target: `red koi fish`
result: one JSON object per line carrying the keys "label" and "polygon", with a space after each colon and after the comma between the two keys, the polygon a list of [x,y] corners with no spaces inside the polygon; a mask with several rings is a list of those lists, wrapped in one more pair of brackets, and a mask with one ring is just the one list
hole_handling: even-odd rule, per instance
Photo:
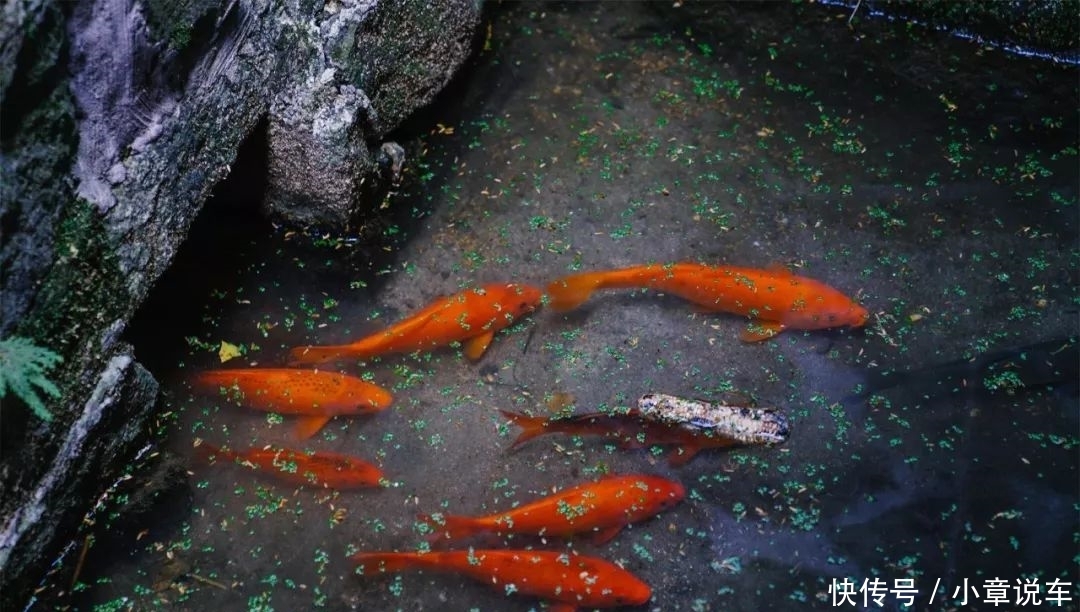
{"label": "red koi fish", "polygon": [[659,477],[646,475],[607,476],[596,482],[576,486],[521,506],[507,512],[478,517],[447,515],[437,516],[420,515],[419,519],[432,525],[448,539],[456,539],[480,533],[508,533],[565,537],[581,533],[594,533],[593,542],[598,545],[609,541],[628,524],[643,520],[677,504],[686,496],[682,484]]}
{"label": "red koi fish", "polygon": [[346,345],[295,347],[290,354],[290,365],[313,364],[347,358],[361,359],[377,355],[425,351],[457,341],[465,343],[465,355],[472,360],[478,360],[488,348],[496,332],[509,326],[518,318],[534,311],[541,301],[541,290],[527,285],[513,284],[490,284],[438,299],[420,311],[386,329]]}
{"label": "red koi fish", "polygon": [[279,480],[301,485],[321,487],[341,490],[380,486],[384,474],[378,467],[359,458],[331,452],[314,452],[308,453],[288,449],[266,448],[255,448],[237,451],[224,449],[202,442],[198,447],[201,453],[208,457],[220,457],[240,463],[250,464]]}
{"label": "red koi fish", "polygon": [[651,598],[651,588],[631,573],[605,560],[583,555],[546,551],[512,550],[476,550],[462,551],[430,552],[376,552],[355,554],[349,559],[358,564],[357,573],[371,575],[377,572],[397,572],[414,569],[422,569],[458,573],[490,585],[497,589],[547,599],[550,612],[573,612],[579,608],[606,608],[644,604]]}
{"label": "red koi fish", "polygon": [[[311,437],[333,417],[367,414],[383,410],[392,403],[392,395],[384,389],[355,377],[332,372],[277,368],[257,368],[253,369],[230,369],[206,371],[193,376],[192,381],[196,390],[206,393],[219,392],[251,408],[284,414],[302,415],[295,430],[302,440]],[[231,391],[239,391],[235,396]]]}
{"label": "red koi fish", "polygon": [[594,290],[609,288],[650,288],[679,296],[711,312],[726,312],[749,317],[756,323],[742,334],[742,341],[755,342],[772,337],[785,329],[814,330],[843,326],[862,327],[869,316],[865,309],[837,290],[813,279],[797,276],[780,266],[767,270],[727,266],[708,266],[691,263],[658,264],[572,275],[553,282],[547,288],[551,307],[558,311],[572,310],[587,300]]}
{"label": "red koi fish", "polygon": [[638,410],[631,410],[624,414],[589,413],[565,418],[546,419],[502,410],[502,414],[523,430],[510,448],[514,449],[536,437],[556,433],[585,436],[597,436],[614,440],[623,448],[645,448],[651,446],[675,445],[675,450],[668,454],[669,465],[676,467],[685,465],[703,449],[735,447],[746,444],[734,438],[718,434],[712,431],[685,427],[678,424],[644,419]]}

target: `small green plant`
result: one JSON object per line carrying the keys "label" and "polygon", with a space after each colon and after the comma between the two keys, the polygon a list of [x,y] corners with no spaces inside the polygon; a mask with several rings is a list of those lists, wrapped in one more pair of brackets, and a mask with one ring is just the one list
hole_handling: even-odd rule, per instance
{"label": "small green plant", "polygon": [[36,388],[55,399],[60,396],[60,389],[45,376],[46,372],[62,360],[61,356],[48,349],[35,345],[30,339],[15,336],[0,341],[0,399],[6,396],[9,389],[32,409],[35,414],[46,422],[51,422],[53,416],[46,408]]}

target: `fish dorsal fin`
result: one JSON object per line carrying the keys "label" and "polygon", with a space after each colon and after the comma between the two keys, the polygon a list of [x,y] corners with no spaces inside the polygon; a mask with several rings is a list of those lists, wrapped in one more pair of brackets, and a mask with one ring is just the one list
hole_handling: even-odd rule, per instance
{"label": "fish dorsal fin", "polygon": [[399,322],[396,323],[385,329],[382,333],[395,336],[402,336],[408,334],[414,333],[429,323],[433,317],[440,309],[445,308],[445,305],[440,302],[429,306]]}
{"label": "fish dorsal fin", "polygon": [[308,439],[314,435],[331,420],[332,416],[312,416],[310,417],[301,417],[298,421],[295,429],[297,437],[301,439]]}
{"label": "fish dorsal fin", "polygon": [[766,268],[767,271],[779,277],[788,277],[793,276],[793,274],[788,267],[779,262],[774,262],[769,264]]}
{"label": "fish dorsal fin", "polygon": [[486,351],[493,339],[494,335],[494,331],[489,330],[482,333],[469,339],[465,342],[464,351],[466,357],[473,361],[479,360]]}
{"label": "fish dorsal fin", "polygon": [[430,320],[434,314],[449,307],[455,298],[451,295],[441,295],[426,306],[409,316],[406,320],[411,319],[419,319]]}
{"label": "fish dorsal fin", "polygon": [[623,525],[618,525],[595,531],[591,539],[591,540],[594,545],[602,545],[608,542],[612,539],[623,529]]}
{"label": "fish dorsal fin", "polygon": [[741,333],[740,338],[743,342],[758,342],[766,340],[775,336],[781,332],[784,328],[783,324],[776,322],[755,322]]}

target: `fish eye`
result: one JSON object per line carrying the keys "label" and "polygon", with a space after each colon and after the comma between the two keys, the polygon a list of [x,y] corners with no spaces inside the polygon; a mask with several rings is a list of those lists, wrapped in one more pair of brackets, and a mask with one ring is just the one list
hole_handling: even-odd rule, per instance
{"label": "fish eye", "polygon": [[835,322],[837,318],[835,314],[831,313],[828,316],[829,323],[830,322]]}

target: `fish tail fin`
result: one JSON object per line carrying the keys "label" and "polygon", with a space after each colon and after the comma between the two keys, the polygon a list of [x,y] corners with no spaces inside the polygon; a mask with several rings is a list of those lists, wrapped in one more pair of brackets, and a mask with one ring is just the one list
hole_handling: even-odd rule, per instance
{"label": "fish tail fin", "polygon": [[227,382],[220,372],[210,370],[196,373],[190,376],[188,380],[195,390],[202,393],[217,393],[222,386],[229,386],[232,382]]}
{"label": "fish tail fin", "polygon": [[350,355],[350,347],[347,345],[328,345],[326,346],[302,346],[293,348],[289,353],[288,364],[291,367],[320,364],[340,359]]}
{"label": "fish tail fin", "polygon": [[[369,552],[367,553],[357,553],[351,556],[350,561],[357,565],[356,572],[362,575],[375,575],[381,572],[386,573],[395,573],[427,565],[423,556],[416,553],[400,552]],[[429,553],[433,558],[435,553]]]}
{"label": "fish tail fin", "polygon": [[547,294],[549,298],[548,306],[554,310],[560,312],[575,309],[588,299],[594,290],[600,287],[602,280],[602,276],[591,273],[586,273],[567,277],[551,282],[547,287]]}
{"label": "fish tail fin", "polygon": [[536,437],[546,434],[547,420],[541,417],[532,417],[527,415],[504,410],[500,410],[501,414],[523,430],[510,447],[511,450],[515,449],[526,442]]}
{"label": "fish tail fin", "polygon": [[417,514],[418,520],[431,526],[433,533],[428,539],[429,543],[434,543],[441,540],[457,540],[487,531],[486,527],[477,520],[471,517],[445,514],[433,516],[425,514]]}
{"label": "fish tail fin", "polygon": [[196,454],[200,460],[208,464],[223,460],[228,461],[233,461],[237,456],[235,452],[223,449],[206,442],[199,439],[194,447]]}

